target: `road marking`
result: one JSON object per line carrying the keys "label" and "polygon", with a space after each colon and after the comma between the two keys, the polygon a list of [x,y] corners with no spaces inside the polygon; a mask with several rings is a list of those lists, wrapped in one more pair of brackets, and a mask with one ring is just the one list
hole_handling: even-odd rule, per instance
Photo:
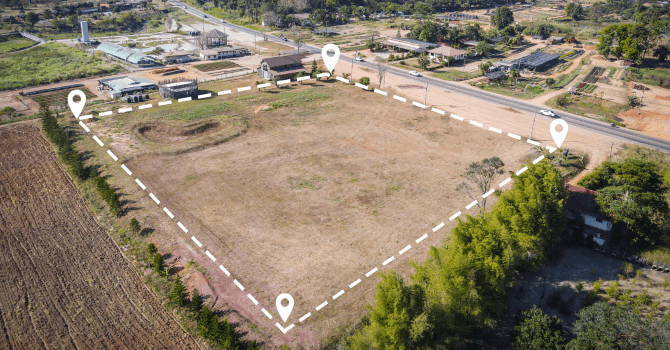
{"label": "road marking", "polygon": [[266,84],[261,84],[257,85],[258,90],[259,89],[271,86],[273,84],[269,83],[264,83]]}
{"label": "road marking", "polygon": [[336,80],[341,81],[347,84],[348,84],[351,82],[347,79],[345,79],[340,77],[336,77]]}
{"label": "road marking", "polygon": [[492,189],[490,190],[483,195],[483,198],[485,198],[494,193],[495,191],[496,190]]}
{"label": "road marking", "polygon": [[90,130],[84,123],[80,121],[79,123],[82,128],[87,132],[90,132]]}
{"label": "road marking", "polygon": [[118,159],[115,155],[111,150],[107,150],[107,154],[115,161],[118,161]]}
{"label": "road marking", "polygon": [[500,186],[498,187],[502,187],[504,186],[511,181],[511,177],[509,177],[498,185]]}
{"label": "road marking", "polygon": [[384,96],[387,96],[387,92],[380,90],[375,88],[374,91],[374,92]]}
{"label": "road marking", "polygon": [[216,262],[216,258],[208,251],[206,251],[205,254],[214,262]]}
{"label": "road marking", "polygon": [[464,121],[464,118],[456,115],[455,114],[451,114],[451,117],[460,121]]}
{"label": "road marking", "polygon": [[333,294],[333,298],[332,296],[333,300],[337,299],[339,296],[343,295],[345,291],[343,290],[341,290],[341,291],[334,295]]}
{"label": "road marking", "polygon": [[448,219],[451,221],[452,221],[456,218],[461,215],[461,212],[459,211],[453,215]]}
{"label": "road marking", "polygon": [[104,146],[104,145],[100,139],[96,136],[94,134],[93,138],[101,147]]}
{"label": "road marking", "polygon": [[365,90],[368,90],[368,86],[366,85],[361,84],[359,83],[355,83],[355,86],[361,88]]}
{"label": "road marking", "polygon": [[152,107],[152,104],[144,104],[146,105],[139,106],[138,109],[139,110],[150,108]]}
{"label": "road marking", "polygon": [[439,114],[444,115],[445,113],[446,112],[435,108],[431,108],[431,112],[432,111]]}
{"label": "road marking", "polygon": [[543,159],[544,159],[544,155],[542,155],[536,159],[531,163],[536,164]]}
{"label": "road marking", "polygon": [[213,95],[210,93],[206,94],[198,95],[198,100],[203,99],[209,98]]}
{"label": "road marking", "polygon": [[150,193],[149,195],[156,204],[160,204],[160,202],[153,193]]}
{"label": "road marking", "polygon": [[172,101],[170,100],[166,101],[163,101],[158,103],[158,106],[162,106],[172,104]]}
{"label": "road marking", "polygon": [[224,269],[226,268],[222,266],[224,265],[220,265],[219,268],[228,276],[230,276],[230,272],[226,269]]}
{"label": "road marking", "polygon": [[243,292],[244,288],[235,278],[233,282],[239,287],[237,288],[240,288]]}
{"label": "road marking", "polygon": [[[326,72],[325,73],[321,73],[316,76],[317,78],[326,77],[330,77],[330,73]],[[348,84],[349,81],[345,79]]]}
{"label": "road marking", "polygon": [[291,82],[291,80],[289,79],[284,79],[286,80],[281,80],[277,82],[278,85],[287,84]]}
{"label": "road marking", "polygon": [[401,97],[396,95],[394,95],[393,98],[402,102],[406,102],[407,101],[406,98]]}
{"label": "road marking", "polygon": [[263,307],[261,311],[270,319],[272,319],[272,315],[265,309]]}
{"label": "road marking", "polygon": [[99,116],[102,116],[100,117],[110,115],[114,112],[110,111],[106,111],[106,112],[99,113]]}
{"label": "road marking", "polygon": [[478,126],[479,127],[483,127],[483,124],[475,121],[474,120],[470,120],[469,123],[472,125]]}
{"label": "road marking", "polygon": [[294,324],[292,324],[285,328],[281,328],[283,327],[278,323],[276,323],[276,326],[285,334],[291,329],[294,327]]}
{"label": "road marking", "polygon": [[422,241],[423,240],[428,237],[428,234],[424,234],[424,235],[420,237],[417,240],[416,238],[416,243],[418,243]]}
{"label": "road marking", "polygon": [[502,133],[502,130],[492,127],[489,127],[489,130],[497,133]]}
{"label": "road marking", "polygon": [[250,86],[246,86],[248,87],[238,88],[238,92],[246,91],[251,90],[251,87]]}
{"label": "road marking", "polygon": [[250,294],[247,294],[247,297],[256,305],[258,305],[258,301]]}
{"label": "road marking", "polygon": [[316,307],[317,312],[318,311],[322,308],[326,306],[328,303],[329,302],[325,301],[323,303]]}
{"label": "road marking", "polygon": [[394,256],[392,256],[381,264],[383,264],[383,266],[385,266],[391,262],[395,259]]}
{"label": "road marking", "polygon": [[540,142],[534,141],[530,139],[527,139],[527,142],[534,145],[539,146],[540,146]]}
{"label": "road marking", "polygon": [[432,229],[433,232],[435,232],[443,227],[444,227],[445,223],[444,225],[444,222],[441,223]]}
{"label": "road marking", "polygon": [[174,219],[174,215],[165,207],[163,209],[166,214],[172,219]]}
{"label": "road marking", "polygon": [[508,136],[515,139],[520,140],[521,140],[521,137],[517,135],[509,133],[508,132]]}
{"label": "road marking", "polygon": [[378,271],[378,268],[376,267],[374,268],[367,273],[366,272],[366,277],[368,277],[373,274],[377,271]]}
{"label": "road marking", "polygon": [[401,250],[399,252],[400,256],[401,255],[410,249],[411,249],[411,245],[409,245],[407,246]]}
{"label": "road marking", "polygon": [[198,239],[193,236],[190,238],[195,242],[198,247],[202,247],[201,241],[200,243]]}
{"label": "road marking", "polygon": [[86,115],[85,116],[81,116],[77,119],[83,120],[90,119],[94,116],[90,115]]}
{"label": "road marking", "polygon": [[184,97],[186,98],[182,98],[178,99],[178,102],[185,102],[190,101],[193,99],[190,97]]}
{"label": "road marking", "polygon": [[226,91],[222,91],[218,92],[218,95],[222,95],[229,94],[233,91],[230,90],[224,90]]}
{"label": "road marking", "polygon": [[309,76],[303,76],[305,77],[300,77],[296,79],[296,80],[300,82],[301,81],[308,80],[312,78]]}
{"label": "road marking", "polygon": [[426,105],[418,103],[418,102],[413,101],[412,104],[413,105],[421,108],[424,109],[426,108]]}
{"label": "road marking", "polygon": [[183,233],[188,233],[188,229],[186,229],[186,227],[180,222],[177,223],[177,225],[185,232]]}
{"label": "road marking", "polygon": [[124,164],[121,164],[121,167],[129,176],[133,174],[132,173]]}
{"label": "road marking", "polygon": [[306,315],[302,316],[299,320],[301,323],[306,319],[311,316],[311,313],[307,313]]}
{"label": "road marking", "polygon": [[466,206],[466,210],[470,209],[472,206],[473,208],[473,206],[478,204],[478,201],[476,200],[472,202]]}
{"label": "road marking", "polygon": [[360,278],[358,279],[351,284],[349,286],[350,290],[352,288],[361,282],[361,279]]}
{"label": "road marking", "polygon": [[529,169],[527,168],[529,167],[525,166],[523,168],[516,172],[517,177],[518,176],[527,170]]}
{"label": "road marking", "polygon": [[119,109],[118,112],[119,113],[123,113],[132,111],[132,107],[128,107],[128,108]]}
{"label": "road marking", "polygon": [[146,190],[146,186],[138,179],[135,180],[135,182],[143,189],[141,190]]}
{"label": "road marking", "polygon": [[547,145],[546,148],[550,150],[550,153],[552,153],[558,149]]}

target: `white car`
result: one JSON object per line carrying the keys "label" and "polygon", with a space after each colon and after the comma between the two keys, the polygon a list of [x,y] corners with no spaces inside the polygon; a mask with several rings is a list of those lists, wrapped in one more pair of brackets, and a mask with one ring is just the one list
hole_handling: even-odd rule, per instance
{"label": "white car", "polygon": [[357,61],[363,61],[363,58],[359,56],[356,56],[355,59]]}
{"label": "white car", "polygon": [[539,113],[541,114],[555,118],[559,116],[551,110],[540,110]]}
{"label": "white car", "polygon": [[409,71],[409,74],[413,76],[420,76],[419,72],[415,71]]}

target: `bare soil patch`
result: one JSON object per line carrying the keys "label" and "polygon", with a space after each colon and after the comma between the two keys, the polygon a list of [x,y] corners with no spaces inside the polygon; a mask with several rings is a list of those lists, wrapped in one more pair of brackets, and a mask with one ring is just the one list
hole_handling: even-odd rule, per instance
{"label": "bare soil patch", "polygon": [[0,348],[9,349],[75,348],[98,349],[198,349],[197,344],[162,307],[154,295],[143,284],[135,268],[129,263],[86,206],[71,178],[59,167],[51,146],[43,137],[36,125],[25,124],[0,127],[0,213],[1,251],[0,290],[2,302],[0,306]]}

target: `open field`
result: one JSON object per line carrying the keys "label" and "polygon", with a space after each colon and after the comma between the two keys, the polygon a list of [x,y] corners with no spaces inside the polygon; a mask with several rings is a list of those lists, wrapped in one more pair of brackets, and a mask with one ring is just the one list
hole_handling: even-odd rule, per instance
{"label": "open field", "polygon": [[0,127],[0,209],[0,230],[3,234],[0,243],[2,266],[0,273],[2,300],[0,311],[3,326],[0,347],[7,349],[73,348],[102,349],[198,349],[196,343],[161,306],[154,295],[143,284],[136,270],[123,256],[119,249],[97,221],[80,196],[72,179],[60,168],[52,151],[52,146],[44,139],[36,125],[25,124]]}
{"label": "open field", "polygon": [[108,63],[91,55],[59,43],[48,43],[27,51],[8,54],[0,58],[0,90],[17,89],[41,84],[52,83],[70,79],[119,73],[123,70],[119,65]]}
{"label": "open field", "polygon": [[36,44],[34,41],[24,38],[20,35],[16,36],[10,36],[0,36],[0,54],[8,53],[9,52],[18,50],[35,45]]}
{"label": "open field", "polygon": [[193,67],[203,72],[207,72],[225,69],[232,68],[240,67],[240,65],[234,62],[228,61],[217,61],[219,62],[215,62],[195,65]]}
{"label": "open field", "polygon": [[[363,305],[372,301],[375,276],[365,280],[364,274],[410,243],[415,247],[395,259],[393,268],[403,273],[409,273],[408,260],[425,260],[428,245],[442,243],[445,234],[432,235],[420,244],[414,244],[415,239],[442,221],[453,208],[472,202],[454,190],[462,180],[459,175],[471,162],[496,155],[502,158],[508,171],[516,169],[533,152],[527,144],[454,121],[448,117],[399,103],[391,106],[388,98],[330,81],[315,82],[259,92],[255,91],[143,110],[90,121],[90,127],[128,159],[126,163],[184,224],[225,267],[264,305],[273,305],[278,293],[291,293],[296,304],[289,320],[298,327],[281,342],[314,347],[342,330],[351,330],[366,313]],[[253,81],[252,76],[249,81],[202,83],[200,93],[240,86]],[[277,329],[265,319],[257,328],[267,341],[276,335]],[[330,297],[359,278],[364,278],[362,283],[335,301]],[[325,300],[331,304],[317,313],[313,309]],[[302,325],[297,319],[310,311],[313,315]],[[216,265],[211,273],[221,275]]]}
{"label": "open field", "polygon": [[38,104],[45,103],[51,106],[55,101],[59,100],[63,102],[61,108],[67,108],[67,102],[70,91],[74,90],[78,90],[82,91],[86,95],[87,99],[91,100],[92,98],[96,98],[97,96],[91,92],[88,88],[84,87],[79,87],[75,88],[66,89],[48,93],[43,93],[29,96]]}

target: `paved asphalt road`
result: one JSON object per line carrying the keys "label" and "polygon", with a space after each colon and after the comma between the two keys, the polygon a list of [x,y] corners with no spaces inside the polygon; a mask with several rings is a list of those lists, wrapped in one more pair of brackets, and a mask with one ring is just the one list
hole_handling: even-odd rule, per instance
{"label": "paved asphalt road", "polygon": [[[390,66],[386,73],[406,78],[420,85],[425,85],[427,81],[430,86],[437,86],[444,89],[492,104],[504,107],[510,107],[531,114],[547,107],[477,89],[466,85],[425,76],[415,77],[409,75],[407,71]],[[558,115],[570,125],[582,128],[599,134],[608,135],[624,142],[632,143],[670,153],[670,142],[632,130],[618,127],[614,128],[609,124],[566,112],[560,111]],[[211,23],[223,24],[224,22],[195,8],[176,0],[168,0],[171,4],[185,9],[192,14],[201,18],[205,16]],[[263,35],[263,33],[226,22],[225,25],[245,33]],[[322,48],[306,45],[302,45],[300,49],[314,53],[320,53]],[[371,69],[376,69],[374,63],[354,61],[354,64]],[[268,40],[280,42],[284,41],[276,36],[267,35]],[[352,62],[352,58],[340,55],[341,60]],[[551,118],[537,114],[539,118]]]}

